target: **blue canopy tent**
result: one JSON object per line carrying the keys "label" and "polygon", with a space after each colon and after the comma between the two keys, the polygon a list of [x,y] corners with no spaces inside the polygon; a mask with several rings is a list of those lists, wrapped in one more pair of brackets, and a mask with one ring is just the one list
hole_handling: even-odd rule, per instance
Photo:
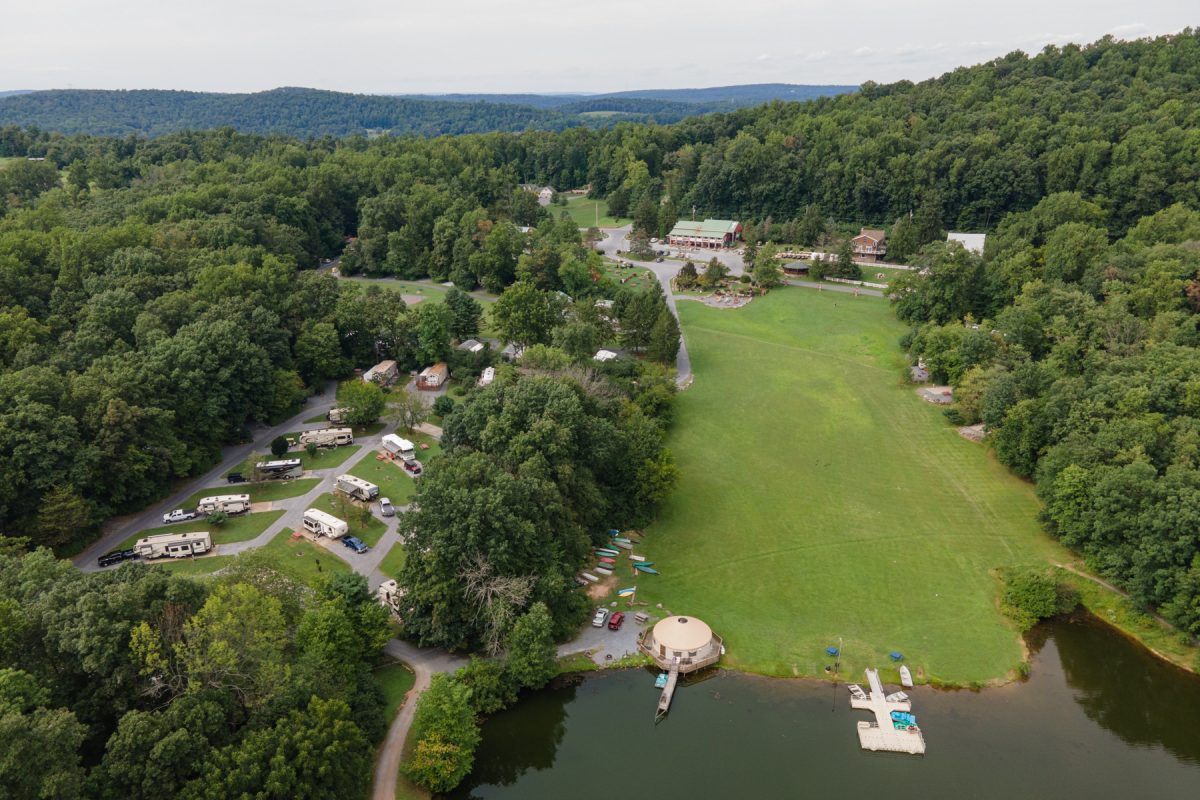
{"label": "blue canopy tent", "polygon": [[892,651],[889,655],[892,661],[895,662],[901,661],[904,657],[903,654],[897,651]]}
{"label": "blue canopy tent", "polygon": [[839,648],[834,646],[830,646],[825,649],[826,653],[831,656],[837,656],[839,653]]}

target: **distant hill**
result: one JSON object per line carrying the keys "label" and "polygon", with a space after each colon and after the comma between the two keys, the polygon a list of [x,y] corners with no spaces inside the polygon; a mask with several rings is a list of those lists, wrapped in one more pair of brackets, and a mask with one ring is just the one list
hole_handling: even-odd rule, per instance
{"label": "distant hill", "polygon": [[247,133],[291,135],[302,138],[363,134],[432,135],[537,129],[555,131],[576,126],[603,126],[618,120],[669,124],[697,114],[731,110],[776,99],[804,99],[853,91],[854,87],[800,86],[783,83],[701,89],[655,90],[597,95],[483,95],[395,96],[352,94],[302,88],[285,88],[242,94],[154,90],[58,90],[0,93],[0,125],[14,125],[73,134],[158,136],[180,130],[231,127]]}
{"label": "distant hill", "polygon": [[30,93],[29,92],[32,90],[0,90],[0,98]]}

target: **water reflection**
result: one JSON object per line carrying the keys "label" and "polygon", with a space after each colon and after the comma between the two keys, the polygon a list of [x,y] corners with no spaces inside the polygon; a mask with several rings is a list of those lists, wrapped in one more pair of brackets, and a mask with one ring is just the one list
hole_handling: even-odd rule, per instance
{"label": "water reflection", "polygon": [[612,673],[535,693],[487,722],[474,773],[452,798],[599,799],[685,796],[709,798],[884,797],[901,792],[926,798],[1177,798],[1200,799],[1200,680],[1162,663],[1098,622],[1080,618],[1052,622],[1032,636],[1033,673],[1027,682],[980,692],[944,692],[921,687],[911,692],[930,749],[924,758],[863,752],[858,748],[855,723],[866,716],[849,708],[845,688],[816,682],[768,680],[732,673],[680,690],[667,720],[656,727],[652,721],[657,694],[651,673],[640,671]]}
{"label": "water reflection", "polygon": [[1073,697],[1089,718],[1130,744],[1163,747],[1179,758],[1200,765],[1200,681],[1152,655],[1134,642],[1114,633],[1109,627],[1093,617],[1081,614],[1040,628],[1030,638],[1030,646],[1038,651],[1052,635],[1067,684],[1073,692]]}

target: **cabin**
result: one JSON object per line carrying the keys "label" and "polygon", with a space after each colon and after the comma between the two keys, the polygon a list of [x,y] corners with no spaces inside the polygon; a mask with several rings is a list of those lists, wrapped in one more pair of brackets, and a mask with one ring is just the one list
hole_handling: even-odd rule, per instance
{"label": "cabin", "polygon": [[539,205],[544,206],[550,205],[556,192],[552,186],[543,186],[535,184],[526,183],[520,184],[520,188],[537,196]]}
{"label": "cabin", "polygon": [[880,261],[884,260],[887,248],[885,231],[881,229],[875,229],[861,228],[860,234],[851,240],[853,253],[856,258],[867,261]]}
{"label": "cabin", "polygon": [[421,371],[417,377],[417,388],[420,390],[436,390],[440,388],[448,381],[449,375],[448,365],[444,362],[439,362]]}
{"label": "cabin", "polygon": [[365,371],[362,376],[364,382],[374,382],[384,386],[390,386],[397,378],[399,374],[399,370],[397,362],[393,360],[385,360]]}
{"label": "cabin", "polygon": [[969,252],[979,255],[983,254],[987,234],[975,233],[949,232],[947,235],[947,242],[958,242]]}
{"label": "cabin", "polygon": [[677,222],[668,235],[668,242],[672,245],[684,248],[701,249],[719,249],[733,246],[741,239],[743,228],[739,222],[731,220],[706,219],[702,222],[684,220]]}

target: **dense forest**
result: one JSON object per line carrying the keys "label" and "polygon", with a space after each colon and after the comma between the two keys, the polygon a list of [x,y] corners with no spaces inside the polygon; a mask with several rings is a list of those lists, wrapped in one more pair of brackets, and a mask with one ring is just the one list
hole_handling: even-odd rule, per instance
{"label": "dense forest", "polygon": [[603,126],[615,119],[637,122],[672,123],[693,115],[728,110],[778,97],[801,100],[849,91],[856,87],[767,85],[704,90],[681,90],[620,93],[600,96],[478,95],[446,96],[397,96],[352,94],[301,88],[285,88],[246,94],[153,90],[50,90],[9,95],[0,102],[0,124],[39,128],[67,134],[158,136],[175,131],[230,127],[245,133],[280,134],[304,138],[376,134],[429,136],[497,131],[516,132],[532,129],[556,131],[575,126]]}

